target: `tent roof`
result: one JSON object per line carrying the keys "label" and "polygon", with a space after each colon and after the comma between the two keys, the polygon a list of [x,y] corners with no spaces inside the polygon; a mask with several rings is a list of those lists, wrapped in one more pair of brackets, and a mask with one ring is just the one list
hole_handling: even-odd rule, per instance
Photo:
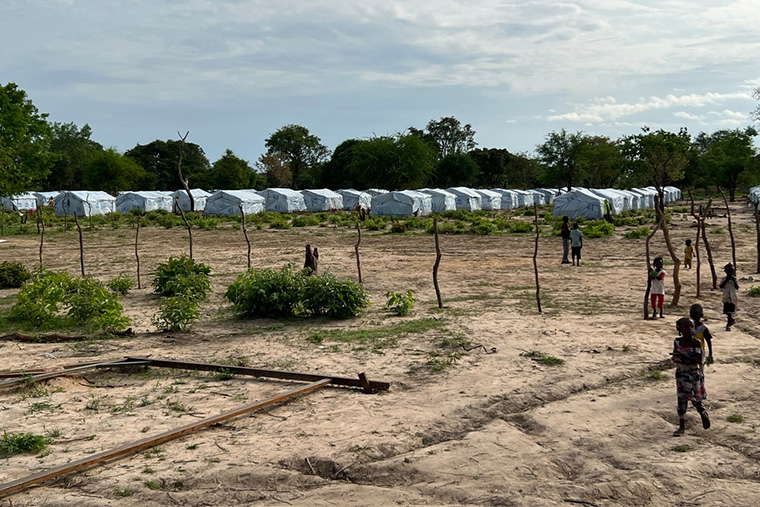
{"label": "tent roof", "polygon": [[306,189],[301,192],[305,193],[303,194],[308,193],[328,198],[340,197],[340,194],[329,189],[324,189]]}
{"label": "tent roof", "polygon": [[115,201],[114,197],[107,193],[102,191],[95,191],[78,190],[74,191],[63,191],[59,193],[59,196],[65,194],[75,197],[83,201],[90,200],[94,200]]}

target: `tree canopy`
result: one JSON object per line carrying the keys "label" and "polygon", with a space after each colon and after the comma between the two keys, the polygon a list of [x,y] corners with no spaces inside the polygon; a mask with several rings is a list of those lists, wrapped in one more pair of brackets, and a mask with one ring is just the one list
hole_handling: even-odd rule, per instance
{"label": "tree canopy", "polygon": [[581,131],[571,135],[563,129],[559,132],[550,132],[542,144],[537,146],[536,150],[544,167],[544,172],[541,179],[546,185],[559,185],[566,184],[568,191],[583,178],[583,168],[579,163],[581,148],[585,137]]}
{"label": "tree canopy", "polygon": [[49,176],[46,180],[44,186],[46,190],[78,190],[83,189],[83,177],[84,169],[93,156],[103,151],[103,145],[91,140],[92,130],[87,123],[80,129],[73,123],[56,123],[52,125],[53,131],[53,137],[50,147],[51,152],[55,153],[58,157]]}
{"label": "tree canopy", "polygon": [[[173,191],[183,188],[183,184],[179,178],[177,167],[179,156],[180,141],[170,139],[166,141],[156,140],[146,145],[137,145],[124,154],[134,160],[145,169],[145,180],[143,184],[144,188],[166,191]],[[182,164],[182,172],[191,187],[197,186],[206,179],[210,168],[210,164],[202,148],[194,143],[185,142],[183,147]]]}
{"label": "tree canopy", "polygon": [[83,177],[83,183],[87,190],[100,190],[115,194],[121,191],[130,190],[143,190],[142,182],[145,178],[145,171],[133,158],[119,154],[115,149],[111,148],[95,154],[84,168]]}
{"label": "tree canopy", "polygon": [[268,150],[265,156],[276,157],[282,164],[286,163],[291,177],[290,185],[295,189],[309,186],[312,176],[309,172],[318,170],[320,165],[326,161],[330,155],[330,151],[321,142],[320,138],[311,134],[305,126],[291,124],[282,127],[272,134],[266,139],[265,146]]}
{"label": "tree canopy", "polygon": [[745,172],[756,167],[758,163],[756,158],[757,152],[752,139],[758,135],[757,130],[751,126],[744,129],[721,130],[711,134],[700,133],[697,137],[696,144],[702,151],[699,161],[701,173],[708,175],[711,180],[729,191],[731,201],[735,201],[735,193],[740,179]]}

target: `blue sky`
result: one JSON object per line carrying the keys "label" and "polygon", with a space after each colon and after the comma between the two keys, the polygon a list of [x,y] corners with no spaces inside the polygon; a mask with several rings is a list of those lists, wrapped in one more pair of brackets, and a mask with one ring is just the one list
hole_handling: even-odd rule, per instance
{"label": "blue sky", "polygon": [[429,120],[451,115],[473,126],[479,147],[505,148],[513,152],[532,152],[548,133],[563,129],[614,138],[639,132],[642,125],[674,131],[686,126],[692,134],[751,125],[749,114],[757,105],[750,92],[760,85],[760,5],[757,0],[727,2],[666,0],[629,2],[624,0],[562,1],[477,1],[435,0],[398,2],[379,0],[123,0],[2,0],[0,10],[0,84],[16,82],[51,121],[91,124],[94,140],[122,151],[158,139],[177,139],[177,132],[190,132],[188,141],[199,144],[213,163],[228,148],[252,164],[264,150],[264,140],[284,124],[303,124],[332,150],[345,139],[393,134],[412,126],[423,128]]}

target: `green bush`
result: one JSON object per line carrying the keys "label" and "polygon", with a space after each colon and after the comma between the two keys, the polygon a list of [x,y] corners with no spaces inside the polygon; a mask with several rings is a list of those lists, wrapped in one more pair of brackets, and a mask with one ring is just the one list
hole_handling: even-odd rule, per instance
{"label": "green bush", "polygon": [[272,218],[269,222],[269,227],[275,229],[287,229],[291,227],[291,223],[283,214],[278,214]]}
{"label": "green bush", "polygon": [[174,332],[183,332],[189,329],[200,317],[199,305],[197,300],[183,296],[175,296],[173,297],[166,297],[161,300],[158,312],[153,316],[151,322],[159,329],[163,331]]}
{"label": "green bush", "polygon": [[158,264],[156,275],[153,281],[154,292],[168,297],[177,296],[185,296],[200,300],[204,300],[211,287],[209,276],[211,270],[207,265],[197,262],[185,255],[178,257],[171,256],[167,262]]}
{"label": "green bush", "polygon": [[386,226],[386,222],[378,217],[373,217],[364,221],[363,225],[366,230],[375,231],[385,230]]}
{"label": "green bush", "polygon": [[534,224],[529,222],[521,221],[511,221],[507,229],[509,233],[528,233],[534,231]]}
{"label": "green bush", "polygon": [[370,303],[363,287],[350,281],[339,281],[330,272],[320,276],[309,276],[303,271],[296,271],[291,264],[278,271],[270,269],[258,270],[253,269],[240,275],[236,281],[228,287],[224,297],[234,305],[236,315],[242,318],[301,316],[312,316],[321,315],[333,318],[346,318],[356,315]]}
{"label": "green bush", "polygon": [[752,297],[756,297],[760,296],[760,286],[753,286],[749,289],[748,294],[748,295]]}
{"label": "green bush", "polygon": [[441,213],[441,217],[457,220],[470,220],[472,217],[472,212],[468,211],[464,209],[458,209],[454,210],[451,210]]}
{"label": "green bush", "polygon": [[590,238],[599,238],[609,236],[614,233],[615,227],[613,224],[603,220],[596,220],[588,222],[582,230],[585,237]]}
{"label": "green bush", "polygon": [[497,227],[490,221],[486,220],[482,220],[472,224],[472,229],[471,227],[472,232],[478,235],[489,235],[493,234],[497,232]]}
{"label": "green bush", "polygon": [[123,308],[119,301],[118,296],[111,292],[99,281],[89,278],[75,278],[64,302],[69,305],[68,315],[75,322],[82,325],[91,324],[98,328],[106,331],[123,329],[130,323],[129,319],[121,314]]}
{"label": "green bush", "polygon": [[110,280],[106,284],[107,288],[113,292],[122,296],[135,286],[136,282],[134,278],[129,275],[125,273],[121,273],[116,277]]}
{"label": "green bush", "polygon": [[391,227],[390,229],[391,233],[403,233],[407,231],[408,230],[406,222],[397,221],[393,221],[392,223],[391,221]]}
{"label": "green bush", "polygon": [[385,305],[392,312],[399,316],[406,316],[410,314],[415,300],[414,297],[414,291],[410,289],[405,292],[407,293],[388,292],[384,294],[388,299]]}
{"label": "green bush", "polygon": [[0,289],[11,288],[18,288],[22,286],[24,282],[28,280],[31,276],[31,274],[21,262],[11,261],[3,261],[0,265]]}
{"label": "green bush", "polygon": [[43,450],[49,445],[53,443],[52,439],[48,437],[40,435],[36,435],[31,433],[8,433],[4,431],[2,440],[0,440],[0,456],[5,457],[16,454],[27,453],[36,453]]}
{"label": "green bush", "polygon": [[292,227],[298,227],[315,226],[320,224],[320,220],[317,216],[313,215],[299,215],[294,217],[292,221]]}
{"label": "green bush", "polygon": [[638,227],[640,228],[630,230],[623,234],[625,239],[638,239],[647,237],[651,231],[649,227]]}

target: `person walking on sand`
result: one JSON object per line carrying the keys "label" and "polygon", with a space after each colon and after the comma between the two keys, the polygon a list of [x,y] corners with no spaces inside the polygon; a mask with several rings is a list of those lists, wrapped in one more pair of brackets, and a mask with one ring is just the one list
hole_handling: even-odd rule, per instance
{"label": "person walking on sand", "polygon": [[662,257],[656,257],[653,261],[653,267],[648,274],[651,281],[650,299],[653,310],[652,319],[656,318],[658,309],[660,318],[664,318],[663,311],[664,297],[665,291],[664,286],[665,272],[663,268],[663,261]]}
{"label": "person walking on sand", "polygon": [[727,315],[727,320],[726,331],[730,331],[732,326],[735,324],[734,314],[738,303],[737,291],[739,287],[735,274],[733,263],[728,263],[724,268],[726,276],[722,278],[719,286],[722,290],[723,313]]}
{"label": "person walking on sand", "polygon": [[570,231],[572,263],[574,265],[576,265],[576,257],[577,259],[577,266],[580,266],[582,243],[582,239],[583,235],[579,228],[577,223],[574,223],[571,231]]}
{"label": "person walking on sand", "polygon": [[704,364],[708,366],[713,363],[712,335],[703,320],[703,307],[699,304],[693,304],[690,308],[690,317],[692,320],[694,328],[694,336],[700,341],[703,352],[706,352],[707,354]]}
{"label": "person walking on sand", "polygon": [[685,241],[684,258],[684,265],[686,269],[692,269],[692,264],[693,254],[694,250],[692,246],[692,242],[689,238]]}
{"label": "person walking on sand", "polygon": [[563,247],[563,253],[562,264],[567,264],[571,262],[568,258],[570,242],[570,238],[569,217],[564,215],[562,218],[561,235]]}
{"label": "person walking on sand", "polygon": [[704,355],[701,343],[694,335],[694,330],[692,322],[689,318],[683,317],[676,322],[676,327],[679,335],[674,341],[672,359],[676,366],[677,410],[679,421],[679,428],[674,432],[673,436],[682,436],[685,431],[685,416],[689,401],[694,405],[701,418],[703,429],[709,429],[711,425],[707,410],[703,406],[702,402],[707,399],[707,395],[704,383],[704,374],[702,366]]}

